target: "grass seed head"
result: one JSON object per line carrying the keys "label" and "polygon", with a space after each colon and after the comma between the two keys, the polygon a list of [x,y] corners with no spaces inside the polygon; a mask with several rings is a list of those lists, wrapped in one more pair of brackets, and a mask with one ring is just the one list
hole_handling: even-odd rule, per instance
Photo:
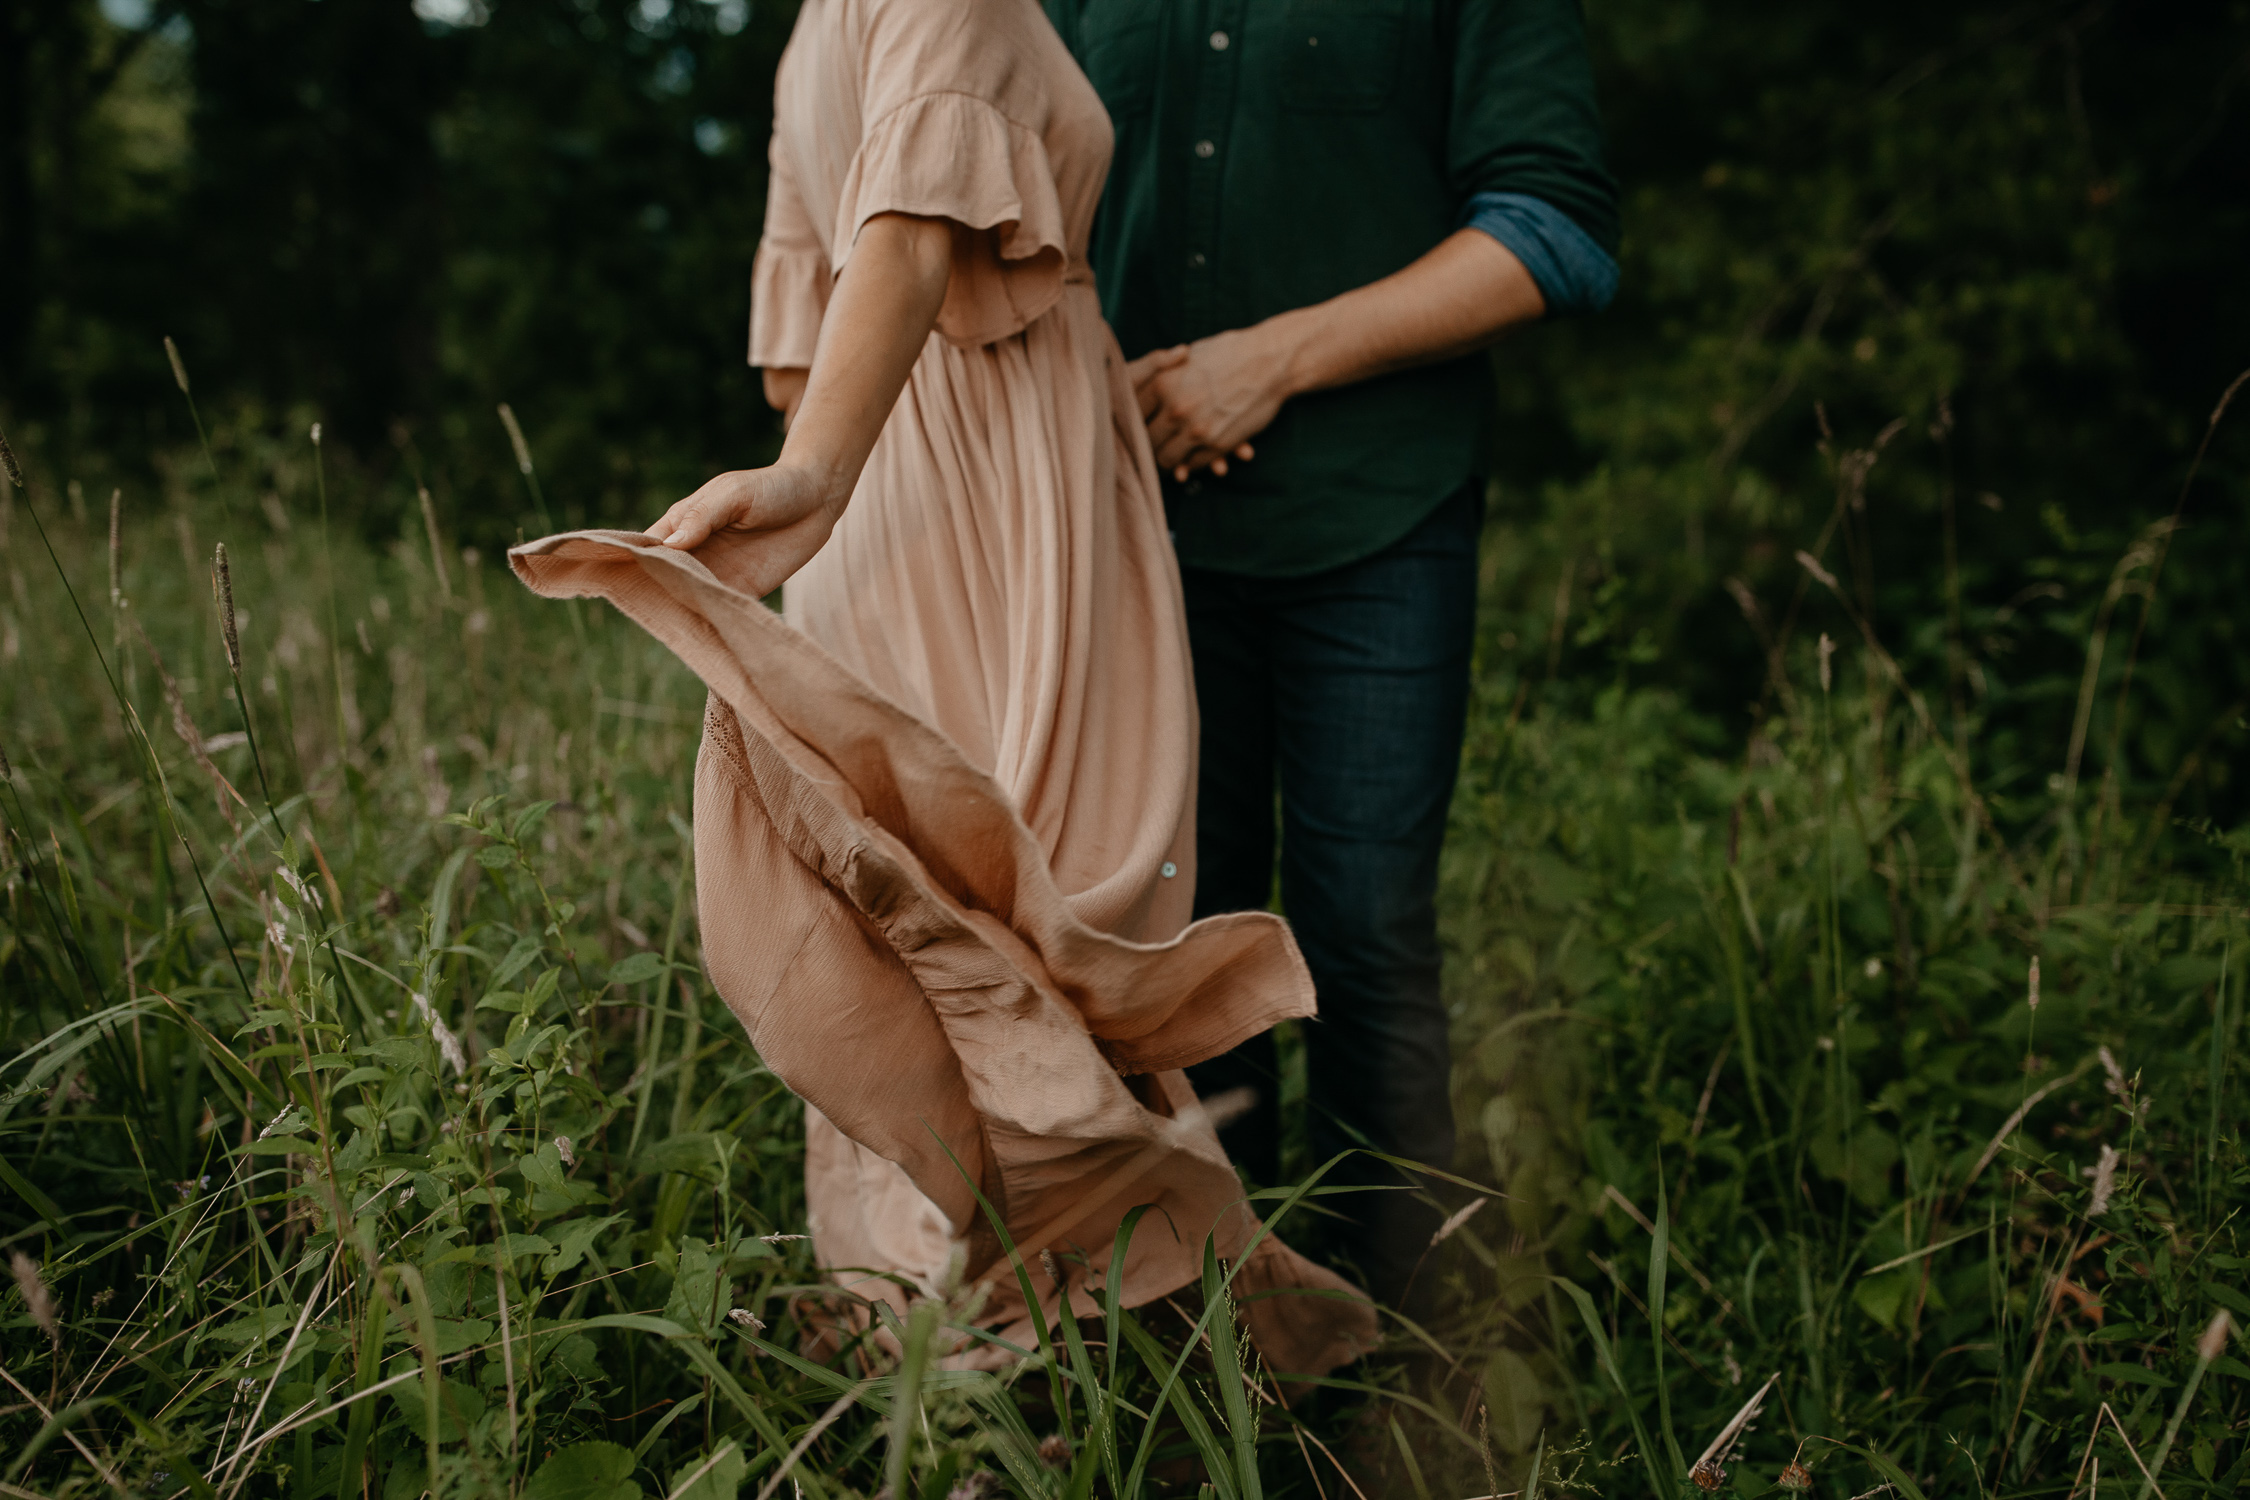
{"label": "grass seed head", "polygon": [[1433,1248],[1448,1238],[1458,1230],[1490,1200],[1481,1197],[1474,1200],[1448,1217],[1433,1234],[1429,1243]]}
{"label": "grass seed head", "polygon": [[450,602],[452,594],[449,572],[446,564],[433,500],[426,486],[418,486],[418,496],[428,538],[434,568],[442,601]]}
{"label": "grass seed head", "polygon": [[216,545],[213,569],[214,597],[220,609],[223,641],[231,673],[239,680],[241,673],[241,660],[231,582],[231,574],[224,543]]}
{"label": "grass seed head", "polygon": [[1819,679],[1821,688],[1824,693],[1830,691],[1832,684],[1832,659],[1837,647],[1829,635],[1823,632],[1818,639]]}
{"label": "grass seed head", "polygon": [[534,471],[532,457],[522,430],[510,405],[504,402],[497,407],[499,416],[508,434],[517,464],[521,473],[529,477]]}
{"label": "grass seed head", "polygon": [[2099,1217],[2107,1212],[2115,1187],[2116,1170],[2120,1160],[2119,1153],[2111,1146],[2103,1144],[2095,1167],[2085,1169],[2085,1174],[2092,1179],[2092,1189],[2087,1211],[2089,1218]]}
{"label": "grass seed head", "polygon": [[34,1322],[47,1334],[51,1341],[59,1345],[61,1332],[53,1295],[42,1279],[39,1264],[22,1251],[15,1251],[11,1259],[11,1269],[18,1289]]}
{"label": "grass seed head", "polygon": [[191,395],[190,381],[180,354],[173,339],[168,335],[163,338],[164,345],[178,389],[185,395]]}
{"label": "grass seed head", "polygon": [[2028,977],[2028,996],[2027,1003],[2030,1010],[2036,1011],[2040,1002],[2040,966],[2039,959],[2035,954],[2030,961]]}
{"label": "grass seed head", "polygon": [[108,560],[110,599],[113,609],[121,607],[123,602],[121,587],[121,539],[120,534],[121,488],[114,488],[110,503]]}
{"label": "grass seed head", "polygon": [[[427,1027],[430,1035],[437,1044],[444,1061],[451,1066],[457,1076],[466,1072],[467,1060],[464,1047],[458,1036],[449,1029],[438,1016],[426,996],[416,991],[411,997],[416,1018]],[[558,1147],[563,1145],[562,1139],[558,1137]]]}
{"label": "grass seed head", "polygon": [[2198,1342],[2198,1359],[2206,1364],[2216,1360],[2224,1349],[2231,1330],[2231,1319],[2224,1309],[2215,1314]]}
{"label": "grass seed head", "polygon": [[16,489],[26,488],[22,471],[16,456],[5,438],[4,432],[0,432],[0,471],[4,471],[7,479]]}

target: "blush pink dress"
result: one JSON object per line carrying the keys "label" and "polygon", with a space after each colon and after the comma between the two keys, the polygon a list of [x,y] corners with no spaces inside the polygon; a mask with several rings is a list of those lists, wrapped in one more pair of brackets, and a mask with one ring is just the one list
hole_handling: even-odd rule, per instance
{"label": "blush pink dress", "polygon": [[[751,361],[766,368],[811,366],[829,291],[867,220],[886,211],[947,218],[964,227],[942,311],[832,539],[787,585],[780,618],[693,558],[614,531],[550,537],[511,554],[519,576],[542,594],[605,596],[671,646],[713,689],[695,790],[696,862],[704,963],[762,1057],[808,1104],[807,1188],[816,1254],[840,1286],[891,1303],[983,1283],[982,1326],[1020,1348],[1031,1328],[1014,1270],[978,1198],[1004,1221],[1046,1310],[1094,1314],[1121,1218],[1146,1204],[1121,1280],[1130,1306],[1196,1281],[1207,1237],[1238,1274],[1251,1329],[1271,1370],[1322,1374],[1374,1345],[1374,1310],[1342,1281],[1264,1234],[1180,1068],[1314,1007],[1310,981],[1285,924],[1263,913],[1190,924],[1197,726],[1181,596],[1146,434],[1084,257],[1112,146],[1105,110],[1033,0],[806,0],[777,77],[766,229],[754,266]],[[1002,1344],[956,1354],[982,1363]]]}

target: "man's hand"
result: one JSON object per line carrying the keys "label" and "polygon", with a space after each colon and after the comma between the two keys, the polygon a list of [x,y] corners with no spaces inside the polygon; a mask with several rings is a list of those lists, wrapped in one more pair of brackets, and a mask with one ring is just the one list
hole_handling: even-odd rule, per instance
{"label": "man's hand", "polygon": [[1188,345],[1153,351],[1127,366],[1148,429],[1157,464],[1180,480],[1207,466],[1217,475],[1227,474],[1230,459],[1248,460],[1255,455],[1249,439],[1269,425],[1289,393],[1284,376],[1286,362],[1275,348],[1269,325],[1228,332]]}
{"label": "man's hand", "polygon": [[1229,462],[1253,457],[1250,440],[1270,424],[1285,400],[1487,348],[1510,328],[1543,317],[1546,304],[1535,282],[1515,255],[1483,231],[1464,228],[1397,273],[1320,303],[1284,312],[1257,324],[1144,355],[1128,366],[1158,465],[1181,481],[1202,467],[1224,476]]}

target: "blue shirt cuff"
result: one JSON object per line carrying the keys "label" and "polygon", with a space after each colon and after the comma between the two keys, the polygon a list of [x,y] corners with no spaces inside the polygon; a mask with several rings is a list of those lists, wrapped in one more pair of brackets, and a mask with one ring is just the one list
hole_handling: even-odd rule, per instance
{"label": "blue shirt cuff", "polygon": [[1487,233],[1517,256],[1538,286],[1550,316],[1598,312],[1612,301],[1619,277],[1618,263],[1569,217],[1543,199],[1520,193],[1490,192],[1473,195],[1464,208],[1461,224]]}

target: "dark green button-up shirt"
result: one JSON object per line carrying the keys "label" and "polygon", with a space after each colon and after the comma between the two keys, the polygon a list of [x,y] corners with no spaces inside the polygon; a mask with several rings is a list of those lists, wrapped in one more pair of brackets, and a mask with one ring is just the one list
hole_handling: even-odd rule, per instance
{"label": "dark green button-up shirt", "polygon": [[[1046,0],[1050,15],[1111,112],[1117,145],[1090,252],[1105,311],[1128,357],[1254,323],[1373,282],[1410,264],[1460,226],[1463,207],[1475,193],[1526,193],[1553,205],[1612,253],[1618,240],[1614,186],[1603,165],[1579,0]],[[1293,399],[1255,441],[1257,457],[1225,476],[1166,483],[1168,507],[1182,564],[1248,575],[1292,577],[1365,557],[1402,536],[1480,468],[1492,402],[1488,357],[1480,354]]]}

